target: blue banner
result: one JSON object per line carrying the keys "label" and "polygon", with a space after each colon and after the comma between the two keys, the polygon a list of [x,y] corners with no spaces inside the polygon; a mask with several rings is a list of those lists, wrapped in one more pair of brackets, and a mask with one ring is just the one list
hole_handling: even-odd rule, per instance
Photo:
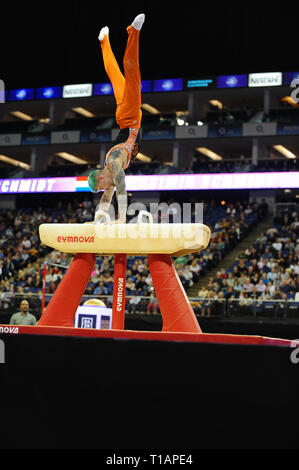
{"label": "blue banner", "polygon": [[152,90],[152,81],[150,80],[142,80],[141,83],[141,93],[145,93],[153,91]]}
{"label": "blue banner", "polygon": [[225,125],[223,126],[209,126],[208,133],[208,137],[235,137],[242,136],[242,126]]}
{"label": "blue banner", "polygon": [[247,87],[248,85],[248,75],[226,75],[224,76],[218,76],[217,81],[217,87],[220,88],[228,88]]}
{"label": "blue banner", "polygon": [[283,74],[283,84],[285,85],[289,85],[295,79],[299,79],[299,72],[287,72]]}
{"label": "blue banner", "polygon": [[165,79],[161,80],[154,80],[154,91],[157,92],[163,91],[167,92],[172,91],[179,91],[183,89],[183,79]]}
{"label": "blue banner", "polygon": [[9,90],[8,100],[11,101],[34,100],[34,88],[23,88],[25,89],[21,89]]}
{"label": "blue banner", "polygon": [[62,97],[62,86],[56,86],[52,87],[47,87],[37,88],[36,91],[36,99],[40,100],[45,99],[57,99]]}
{"label": "blue banner", "polygon": [[286,124],[278,123],[277,130],[277,134],[280,135],[298,135],[299,133],[299,124]]}
{"label": "blue banner", "polygon": [[90,143],[105,142],[109,142],[111,139],[111,135],[110,130],[82,130],[80,134],[80,142],[83,143]]}
{"label": "blue banner", "polygon": [[93,94],[94,96],[101,95],[112,95],[113,93],[113,88],[111,83],[98,83],[93,85]]}
{"label": "blue banner", "polygon": [[215,88],[216,84],[216,78],[214,77],[210,77],[208,78],[203,78],[188,80],[187,79],[185,87],[186,89],[199,88]]}
{"label": "blue banner", "polygon": [[23,134],[21,144],[24,145],[46,145],[51,143],[51,133],[49,132],[44,132],[46,133],[41,133]]}
{"label": "blue banner", "polygon": [[165,129],[161,130],[143,130],[142,135],[142,140],[164,140],[173,139],[174,137],[174,129]]}

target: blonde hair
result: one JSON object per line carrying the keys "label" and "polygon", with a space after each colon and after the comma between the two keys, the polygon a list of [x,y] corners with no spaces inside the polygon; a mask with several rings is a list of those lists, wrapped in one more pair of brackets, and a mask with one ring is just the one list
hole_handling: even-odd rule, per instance
{"label": "blonde hair", "polygon": [[82,304],[85,305],[93,305],[106,306],[104,302],[98,299],[90,299],[86,301]]}

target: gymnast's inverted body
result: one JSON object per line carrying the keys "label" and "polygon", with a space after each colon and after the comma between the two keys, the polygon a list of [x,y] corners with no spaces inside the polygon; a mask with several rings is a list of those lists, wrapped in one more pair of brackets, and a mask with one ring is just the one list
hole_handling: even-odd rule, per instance
{"label": "gymnast's inverted body", "polygon": [[127,29],[128,37],[124,58],[124,67],[125,77],[121,72],[111,48],[109,37],[109,30],[107,26],[101,29],[99,36],[105,69],[112,84],[117,107],[116,112],[116,120],[120,130],[114,146],[110,149],[105,158],[105,164],[103,169],[96,169],[89,174],[88,181],[89,187],[92,192],[104,191],[95,215],[95,222],[100,222],[103,217],[103,213],[108,212],[115,189],[118,203],[118,218],[115,223],[126,223],[127,195],[125,183],[125,171],[136,157],[140,149],[140,132],[142,115],[141,108],[141,78],[139,66],[139,35],[145,18],[145,14],[139,14]]}

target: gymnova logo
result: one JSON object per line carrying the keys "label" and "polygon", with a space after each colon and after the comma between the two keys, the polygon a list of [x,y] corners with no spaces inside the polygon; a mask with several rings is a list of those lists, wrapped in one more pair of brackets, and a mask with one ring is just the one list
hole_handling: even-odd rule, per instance
{"label": "gymnova logo", "polygon": [[95,237],[93,236],[59,236],[57,238],[57,242],[60,243],[94,243],[95,239]]}
{"label": "gymnova logo", "polygon": [[117,311],[121,311],[122,309],[124,298],[124,278],[120,278],[118,279],[117,294]]}
{"label": "gymnova logo", "polygon": [[0,333],[6,333],[17,334],[19,333],[19,329],[18,327],[4,326],[6,327],[1,326],[0,329]]}

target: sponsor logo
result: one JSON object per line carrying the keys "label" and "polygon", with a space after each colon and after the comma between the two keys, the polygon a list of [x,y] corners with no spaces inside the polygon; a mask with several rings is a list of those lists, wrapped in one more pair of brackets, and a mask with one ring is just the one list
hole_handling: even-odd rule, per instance
{"label": "sponsor logo", "polygon": [[124,286],[124,278],[120,278],[118,279],[117,296],[117,311],[121,312],[123,304]]}
{"label": "sponsor logo", "polygon": [[94,236],[58,236],[57,238],[57,242],[62,243],[94,243]]}
{"label": "sponsor logo", "polygon": [[80,328],[95,329],[96,327],[97,319],[96,315],[93,315],[79,314],[79,322],[78,327]]}
{"label": "sponsor logo", "polygon": [[68,98],[85,97],[92,96],[92,84],[81,84],[77,85],[65,85],[63,88],[63,98]]}
{"label": "sponsor logo", "polygon": [[4,333],[17,334],[19,333],[19,329],[18,327],[4,326],[6,327],[1,326],[0,329],[0,333]]}
{"label": "sponsor logo", "polygon": [[249,87],[270,86],[278,86],[282,85],[282,75],[281,71],[276,73],[262,73],[250,74],[249,77]]}

